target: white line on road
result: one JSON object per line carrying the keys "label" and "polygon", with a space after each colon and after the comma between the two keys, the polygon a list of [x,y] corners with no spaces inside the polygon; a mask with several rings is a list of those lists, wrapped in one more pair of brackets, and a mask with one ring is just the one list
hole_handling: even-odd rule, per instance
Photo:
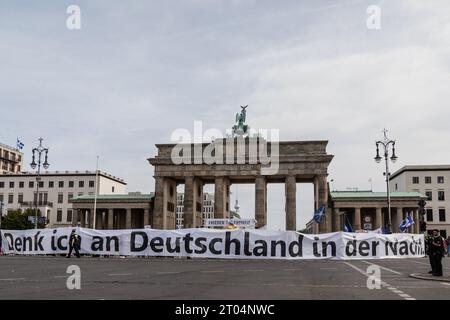
{"label": "white line on road", "polygon": [[[385,287],[389,290],[406,300],[416,300],[416,299],[407,294],[406,294],[400,290],[383,281],[381,281],[381,285]],[[343,263],[349,266],[360,273],[369,278],[369,275],[363,270],[359,268],[348,262],[346,262],[344,261]]]}
{"label": "white line on road", "polygon": [[337,268],[320,268],[320,270],[337,270]]}
{"label": "white line on road", "polygon": [[362,261],[362,262],[367,264],[369,265],[373,265],[377,266],[382,269],[398,275],[402,275],[402,273],[391,269],[380,265],[377,265],[377,264],[366,261]]}
{"label": "white line on road", "polygon": [[182,272],[156,272],[157,275],[173,274],[178,274]]}
{"label": "white line on road", "polygon": [[243,270],[243,272],[262,272],[265,270],[257,269],[250,269],[246,270]]}
{"label": "white line on road", "polygon": [[448,283],[442,282],[443,285],[450,286],[450,283]]}
{"label": "white line on road", "polygon": [[115,274],[108,274],[108,276],[128,276],[133,274],[131,273],[119,273]]}
{"label": "white line on road", "polygon": [[288,269],[283,269],[283,271],[300,271],[303,269],[297,268],[286,268]]}
{"label": "white line on road", "polygon": [[221,270],[208,270],[204,271],[200,271],[203,273],[222,273],[225,271]]}
{"label": "white line on road", "polygon": [[14,281],[25,280],[25,278],[8,278],[4,279],[0,279],[0,281]]}

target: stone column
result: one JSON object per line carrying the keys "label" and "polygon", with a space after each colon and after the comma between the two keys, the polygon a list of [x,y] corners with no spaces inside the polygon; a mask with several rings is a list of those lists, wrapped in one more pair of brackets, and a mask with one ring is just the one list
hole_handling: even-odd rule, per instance
{"label": "stone column", "polygon": [[354,231],[362,229],[361,228],[361,208],[357,207],[355,207],[355,211],[353,227]]}
{"label": "stone column", "polygon": [[420,225],[419,216],[419,212],[418,208],[414,208],[413,212],[414,226],[414,233],[419,234],[420,232]]}
{"label": "stone column", "polygon": [[184,224],[184,228],[193,228],[194,226],[194,208],[195,204],[194,199],[194,177],[186,177],[185,180],[184,205],[183,220]]}
{"label": "stone column", "polygon": [[375,229],[377,229],[383,226],[382,221],[382,208],[380,207],[376,207],[375,223],[374,228]]}
{"label": "stone column", "polygon": [[332,223],[331,213],[328,207],[328,190],[327,179],[326,175],[319,175],[314,178],[314,186],[316,198],[316,202],[315,209],[322,207],[320,206],[325,206],[325,215],[322,219],[319,226],[319,232],[322,233],[331,232],[331,221]]}
{"label": "stone column", "polygon": [[162,177],[155,177],[155,189],[154,208],[153,212],[154,218],[154,224],[153,228],[158,229],[163,229],[164,227],[164,209],[165,205],[164,198],[164,178]]}
{"label": "stone column", "polygon": [[286,230],[290,230],[295,231],[296,229],[296,180],[294,176],[287,176],[285,182],[285,197],[286,203],[285,201],[286,219]]}
{"label": "stone column", "polygon": [[194,207],[194,228],[198,228],[202,227],[203,223],[203,211],[202,213],[203,205],[203,189],[204,185],[203,181],[199,178],[195,178],[194,181],[194,187],[193,185],[194,193],[194,199],[193,203]]}
{"label": "stone column", "polygon": [[342,228],[340,220],[340,212],[339,208],[334,208],[334,221],[333,232],[342,231]]}
{"label": "stone column", "polygon": [[260,228],[267,225],[267,185],[265,177],[260,176],[255,178],[255,218],[257,222],[256,228]]}
{"label": "stone column", "polygon": [[79,209],[75,209],[73,210],[72,225],[73,227],[77,226],[78,221],[79,217]]}
{"label": "stone column", "polygon": [[163,214],[164,220],[164,229],[168,229],[171,230],[176,229],[176,218],[177,196],[177,190],[176,192],[177,185],[176,181],[172,179],[166,179],[164,186],[164,196],[165,202]]}
{"label": "stone column", "polygon": [[90,228],[94,228],[94,213],[95,215],[93,208],[91,209],[89,209],[89,222],[88,227]]}
{"label": "stone column", "polygon": [[127,208],[126,211],[126,229],[131,229],[132,227],[132,213],[130,208]]}
{"label": "stone column", "polygon": [[149,218],[149,208],[144,208],[144,226],[147,225],[151,224],[150,223]]}
{"label": "stone column", "polygon": [[403,217],[403,208],[399,207],[397,207],[396,210],[396,222],[393,222],[395,225],[391,228],[397,232],[401,232],[399,227],[404,218]]}
{"label": "stone column", "polygon": [[108,229],[112,230],[113,228],[114,230],[114,210],[112,209],[108,209],[108,219],[107,217],[108,223]]}
{"label": "stone column", "polygon": [[214,206],[214,218],[230,218],[229,197],[229,189],[230,185],[228,177],[215,177]]}

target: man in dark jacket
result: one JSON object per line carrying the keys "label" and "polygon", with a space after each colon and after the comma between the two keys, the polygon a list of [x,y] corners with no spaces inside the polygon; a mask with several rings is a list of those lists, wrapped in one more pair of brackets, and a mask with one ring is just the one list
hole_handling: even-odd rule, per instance
{"label": "man in dark jacket", "polygon": [[430,260],[432,268],[432,272],[433,276],[443,276],[442,262],[442,258],[444,255],[444,239],[439,235],[439,230],[435,229],[429,243],[428,251],[430,256]]}
{"label": "man in dark jacket", "polygon": [[69,241],[69,252],[67,256],[67,258],[70,258],[71,256],[72,251],[75,250],[75,255],[76,253],[77,258],[80,258],[79,248],[80,244],[80,238],[75,229],[73,229],[70,236]]}

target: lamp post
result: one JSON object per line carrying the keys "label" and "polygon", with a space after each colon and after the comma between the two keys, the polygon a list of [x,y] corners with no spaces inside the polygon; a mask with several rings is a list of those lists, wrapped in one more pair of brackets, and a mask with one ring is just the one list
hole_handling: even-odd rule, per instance
{"label": "lamp post", "polygon": [[4,204],[1,200],[0,202],[0,230],[1,228],[2,221],[3,215],[3,210]]}
{"label": "lamp post", "polygon": [[388,162],[389,154],[389,146],[392,145],[392,154],[390,158],[394,164],[398,158],[395,153],[395,140],[390,140],[387,136],[387,131],[385,128],[383,131],[384,136],[383,140],[376,141],[376,157],[374,158],[377,163],[381,162],[382,158],[379,153],[379,149],[380,145],[383,147],[385,163],[385,170],[386,170],[384,174],[386,178],[387,199],[388,211],[388,225],[390,229],[392,225],[391,216],[391,207],[390,196],[389,175],[390,177],[389,168],[389,160]]}
{"label": "lamp post", "polygon": [[[37,173],[36,182],[37,182],[35,206],[35,229],[37,229],[37,218],[38,204],[39,190],[39,186],[41,178],[40,179],[40,174],[41,162],[44,169],[48,169],[49,165],[48,160],[48,148],[44,148],[42,145],[43,138],[39,138],[39,146],[35,148],[32,149],[32,161],[30,165],[33,170],[37,168]],[[42,155],[45,151],[45,159],[43,164],[42,162]],[[35,159],[36,153],[38,156],[38,162],[36,163]]]}

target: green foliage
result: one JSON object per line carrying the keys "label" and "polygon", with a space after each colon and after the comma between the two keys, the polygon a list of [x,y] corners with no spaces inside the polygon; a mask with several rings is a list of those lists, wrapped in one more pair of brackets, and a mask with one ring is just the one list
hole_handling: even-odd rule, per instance
{"label": "green foliage", "polygon": [[[26,209],[23,213],[20,208],[19,210],[9,210],[7,214],[3,217],[2,221],[1,228],[7,230],[21,230],[32,229],[35,227],[33,223],[28,220],[28,216],[35,216],[35,209]],[[38,223],[38,228],[45,228],[45,223]],[[42,215],[39,209],[37,213],[38,218]]]}

